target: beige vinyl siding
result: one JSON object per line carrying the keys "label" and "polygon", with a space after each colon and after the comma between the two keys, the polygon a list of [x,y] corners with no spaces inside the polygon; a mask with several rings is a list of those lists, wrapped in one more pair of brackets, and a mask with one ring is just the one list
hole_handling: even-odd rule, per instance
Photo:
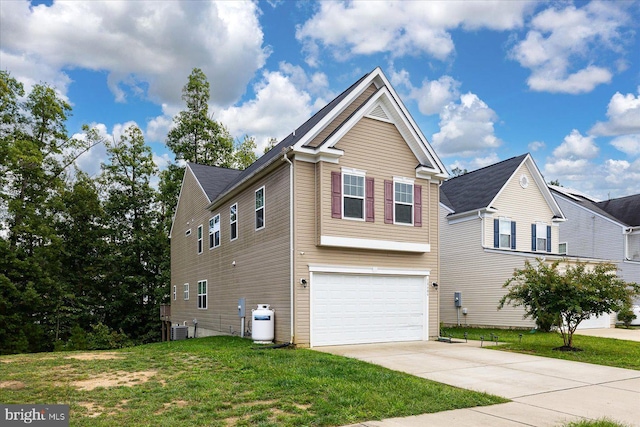
{"label": "beige vinyl siding", "polygon": [[354,101],[327,126],[314,138],[306,145],[313,147],[317,147],[341,124],[377,90],[374,84],[371,84],[368,88],[364,90],[362,94],[357,97]]}
{"label": "beige vinyl siding", "polygon": [[[208,280],[208,310],[197,310],[197,298],[192,298],[184,304],[176,305],[176,309],[172,309],[173,322],[187,321],[190,326],[193,318],[198,318],[198,329],[230,333],[240,333],[240,321],[237,308],[239,298],[246,297],[246,327],[250,327],[251,311],[259,304],[270,304],[275,311],[275,337],[278,342],[288,342],[290,338],[290,313],[289,238],[289,190],[288,167],[284,164],[276,171],[248,186],[235,197],[211,212],[200,204],[201,213],[196,218],[196,222],[204,224],[206,239],[208,239],[208,219],[219,213],[221,218],[220,247],[210,249],[206,240],[204,254],[197,256],[195,249],[190,257],[188,248],[181,248],[176,244],[176,259],[172,261],[172,282],[189,282],[193,293],[198,280]],[[255,189],[265,186],[265,228],[255,231]],[[230,206],[238,203],[238,238],[230,242]],[[180,211],[176,217],[184,215]],[[178,254],[181,249],[186,254]]]}
{"label": "beige vinyl siding", "polygon": [[[417,161],[393,125],[364,117],[337,145],[346,152],[337,165],[321,162],[317,164],[295,161],[295,232],[295,302],[296,344],[303,346],[309,345],[310,334],[309,287],[304,288],[298,283],[301,278],[309,279],[309,265],[373,267],[415,270],[430,270],[429,283],[438,282],[438,219],[437,212],[439,199],[438,184],[416,178],[415,184],[422,185],[422,227],[384,224],[384,179],[392,180],[395,175],[414,178]],[[375,223],[331,218],[331,170],[339,171],[342,166],[367,171],[367,177],[375,178]],[[317,245],[320,231],[324,234],[351,237],[430,244],[432,250],[427,253],[416,253],[324,247]],[[429,337],[438,336],[438,294],[429,285]]]}
{"label": "beige vinyl siding", "polygon": [[[492,207],[498,209],[493,215],[494,220],[505,216],[516,223],[516,251],[531,251],[531,224],[538,222],[544,222],[551,227],[552,253],[558,253],[559,233],[559,227],[551,222],[554,215],[535,182],[533,176],[526,163],[523,163],[503,188],[502,192],[498,196]],[[489,217],[484,224],[485,229],[484,244],[488,247],[493,247],[494,223]],[[529,185],[525,188],[521,187],[519,181],[522,175],[528,176]]]}

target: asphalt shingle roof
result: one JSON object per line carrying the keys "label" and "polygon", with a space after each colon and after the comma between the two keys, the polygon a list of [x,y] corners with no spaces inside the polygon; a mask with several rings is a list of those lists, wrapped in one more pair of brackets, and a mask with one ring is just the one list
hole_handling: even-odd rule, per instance
{"label": "asphalt shingle roof", "polygon": [[596,203],[597,206],[617,219],[627,225],[635,227],[640,225],[640,194],[639,194],[613,199]]}
{"label": "asphalt shingle roof", "polygon": [[233,169],[204,165],[188,162],[189,166],[205,192],[210,201],[212,201],[232,182],[240,175],[241,171]]}
{"label": "asphalt shingle roof", "polygon": [[524,154],[450,179],[446,181],[441,185],[440,190],[441,202],[456,212],[460,213],[488,207],[491,202],[524,160],[528,154]]}

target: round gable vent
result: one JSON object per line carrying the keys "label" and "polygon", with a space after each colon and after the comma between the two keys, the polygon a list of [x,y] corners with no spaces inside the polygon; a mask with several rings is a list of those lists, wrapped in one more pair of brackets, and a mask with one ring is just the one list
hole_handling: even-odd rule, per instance
{"label": "round gable vent", "polygon": [[519,182],[521,187],[523,188],[527,188],[529,184],[529,181],[527,176],[523,174],[520,178]]}

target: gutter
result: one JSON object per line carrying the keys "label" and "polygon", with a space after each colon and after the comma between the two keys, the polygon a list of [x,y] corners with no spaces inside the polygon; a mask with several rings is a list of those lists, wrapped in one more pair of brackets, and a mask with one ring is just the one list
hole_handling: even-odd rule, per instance
{"label": "gutter", "polygon": [[293,346],[294,336],[294,307],[295,303],[294,298],[294,269],[293,226],[293,177],[294,167],[292,162],[288,157],[288,153],[293,150],[292,146],[287,149],[283,150],[283,156],[282,160],[289,163],[289,205],[289,215],[290,219],[289,230],[290,237],[289,241],[290,251],[290,323],[290,338],[289,343]]}

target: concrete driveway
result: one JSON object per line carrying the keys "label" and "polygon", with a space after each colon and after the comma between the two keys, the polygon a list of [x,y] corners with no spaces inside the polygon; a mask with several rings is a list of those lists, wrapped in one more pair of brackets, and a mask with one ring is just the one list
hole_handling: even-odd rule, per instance
{"label": "concrete driveway", "polygon": [[356,426],[385,427],[410,426],[493,426],[555,426],[584,418],[594,419],[605,417],[633,426],[640,426],[640,371],[630,370],[492,350],[481,348],[479,342],[459,343],[445,343],[432,341],[320,347],[315,350],[351,357],[450,385],[489,393],[511,399],[510,403],[377,421],[365,422]]}

